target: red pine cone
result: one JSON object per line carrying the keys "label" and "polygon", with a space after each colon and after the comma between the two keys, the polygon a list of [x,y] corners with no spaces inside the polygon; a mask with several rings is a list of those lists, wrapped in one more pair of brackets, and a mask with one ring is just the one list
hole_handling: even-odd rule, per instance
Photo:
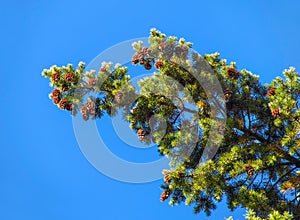
{"label": "red pine cone", "polygon": [[152,67],[151,63],[150,62],[146,62],[145,64],[144,62],[144,67],[146,70],[150,70]]}
{"label": "red pine cone", "polygon": [[161,61],[157,61],[155,64],[155,68],[159,70],[164,66],[164,63]]}
{"label": "red pine cone", "polygon": [[272,116],[275,118],[280,116],[282,112],[281,111],[279,108],[277,108],[272,111]]}
{"label": "red pine cone", "polygon": [[56,72],[54,73],[53,73],[51,77],[52,81],[57,82],[59,82],[60,78],[60,74]]}
{"label": "red pine cone", "polygon": [[276,88],[272,87],[268,90],[268,91],[266,95],[267,97],[275,95],[276,91]]}
{"label": "red pine cone", "polygon": [[238,79],[240,74],[239,73],[235,68],[231,68],[231,67],[227,69],[227,74],[232,78],[235,80],[237,80]]}
{"label": "red pine cone", "polygon": [[171,196],[171,191],[169,190],[167,190],[163,192],[160,197],[160,201],[162,202],[169,198],[170,194]]}
{"label": "red pine cone", "polygon": [[59,105],[59,107],[63,110],[65,110],[67,108],[68,102],[67,101],[63,99],[64,100],[60,100]]}
{"label": "red pine cone", "polygon": [[75,78],[73,73],[66,73],[65,78],[66,81],[69,82],[73,82]]}
{"label": "red pine cone", "polygon": [[55,97],[60,97],[61,94],[59,89],[54,89],[52,92],[52,96]]}
{"label": "red pine cone", "polygon": [[137,132],[137,135],[141,141],[144,140],[145,136],[145,133],[143,129],[139,129]]}
{"label": "red pine cone", "polygon": [[53,102],[54,104],[58,104],[60,101],[60,97],[53,97]]}
{"label": "red pine cone", "polygon": [[63,84],[62,87],[62,91],[65,92],[69,90],[69,88],[67,84]]}

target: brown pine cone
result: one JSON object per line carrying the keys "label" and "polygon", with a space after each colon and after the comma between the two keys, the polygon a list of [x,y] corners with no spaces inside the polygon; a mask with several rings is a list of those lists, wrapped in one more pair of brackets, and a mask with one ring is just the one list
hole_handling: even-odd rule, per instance
{"label": "brown pine cone", "polygon": [[274,109],[272,112],[272,116],[275,118],[279,117],[281,114],[282,113],[280,109],[278,108]]}
{"label": "brown pine cone", "polygon": [[137,132],[137,135],[138,137],[141,141],[144,140],[145,136],[145,134],[144,130],[140,128]]}
{"label": "brown pine cone", "polygon": [[146,70],[150,70],[152,67],[151,63],[150,62],[146,62],[145,64],[144,62],[144,67]]}
{"label": "brown pine cone", "polygon": [[57,82],[59,82],[60,78],[60,74],[56,72],[54,73],[53,73],[51,77],[52,81]]}
{"label": "brown pine cone", "polygon": [[230,88],[226,88],[224,93],[225,101],[228,101],[232,95],[233,94]]}
{"label": "brown pine cone", "polygon": [[75,78],[73,73],[66,73],[65,78],[66,81],[69,82],[73,82]]}
{"label": "brown pine cone", "polygon": [[64,92],[68,91],[69,88],[67,84],[63,84],[62,87],[62,91]]}
{"label": "brown pine cone", "polygon": [[90,101],[85,104],[85,105],[88,112],[90,112],[94,110],[95,108],[95,103],[92,101]]}
{"label": "brown pine cone", "polygon": [[120,91],[119,91],[115,94],[115,98],[118,103],[120,103],[122,99],[123,95],[124,94]]}
{"label": "brown pine cone", "polygon": [[74,104],[70,103],[66,106],[66,110],[71,111],[74,109]]}
{"label": "brown pine cone", "polygon": [[82,106],[80,110],[82,114],[83,118],[85,121],[89,119],[89,113],[85,104],[84,106]]}
{"label": "brown pine cone", "polygon": [[171,182],[170,176],[170,172],[168,172],[164,174],[164,182],[169,185]]}
{"label": "brown pine cone", "polygon": [[247,164],[246,167],[246,172],[248,176],[248,178],[251,178],[254,174],[254,169],[252,165],[251,164]]}
{"label": "brown pine cone", "polygon": [[58,104],[60,101],[60,97],[53,97],[53,102],[54,104]]}
{"label": "brown pine cone", "polygon": [[150,55],[150,50],[146,47],[143,48],[135,53],[132,57],[132,64],[134,64],[134,65],[138,63],[140,63],[142,66],[145,62],[145,58],[149,57]]}
{"label": "brown pine cone", "polygon": [[132,57],[132,64],[134,64],[134,65],[138,63],[139,63],[139,54],[137,51]]}
{"label": "brown pine cone", "polygon": [[169,190],[167,190],[163,192],[160,197],[160,201],[162,202],[169,198],[170,194],[171,196],[171,191]]}
{"label": "brown pine cone", "polygon": [[238,79],[240,74],[239,73],[235,68],[228,68],[227,70],[227,74],[232,78],[235,80],[237,80]]}
{"label": "brown pine cone", "polygon": [[60,97],[61,94],[59,89],[54,89],[52,92],[52,96],[55,97]]}
{"label": "brown pine cone", "polygon": [[135,106],[132,110],[132,113],[135,114],[138,110],[137,106],[136,108]]}
{"label": "brown pine cone", "polygon": [[83,115],[83,118],[86,122],[89,118],[89,115]]}
{"label": "brown pine cone", "polygon": [[59,105],[59,107],[63,110],[65,110],[67,108],[68,102],[67,101],[63,99],[64,100],[60,100]]}
{"label": "brown pine cone", "polygon": [[155,68],[159,70],[164,66],[164,63],[161,61],[157,61],[155,64]]}
{"label": "brown pine cone", "polygon": [[88,86],[91,87],[95,86],[97,81],[96,80],[95,78],[90,78],[88,82]]}
{"label": "brown pine cone", "polygon": [[276,91],[276,88],[272,87],[268,90],[268,91],[266,95],[267,97],[275,95]]}

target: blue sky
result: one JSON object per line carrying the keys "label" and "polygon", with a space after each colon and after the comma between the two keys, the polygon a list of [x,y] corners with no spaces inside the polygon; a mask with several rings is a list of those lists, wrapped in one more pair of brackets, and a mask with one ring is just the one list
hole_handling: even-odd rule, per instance
{"label": "blue sky", "polygon": [[[1,33],[1,44],[0,42],[2,85],[0,89],[1,112],[0,129],[1,133],[0,156],[0,219],[12,220],[95,219],[129,220],[142,219],[206,219],[204,215],[194,215],[190,206],[169,207],[167,203],[160,203],[159,198],[161,181],[144,184],[131,184],[119,182],[106,177],[89,164],[79,149],[74,133],[70,115],[54,107],[47,95],[51,91],[47,81],[41,75],[42,70],[55,64],[60,65],[82,61],[88,63],[103,50],[117,43],[137,37],[146,37],[151,27],[155,27],[168,35],[181,36],[194,43],[194,48],[201,53],[220,52],[222,57],[230,61],[236,61],[239,69],[245,68],[260,76],[263,83],[270,82],[275,76],[280,75],[283,69],[293,66],[300,70],[300,13],[300,4],[297,0],[283,1],[171,1],[88,1],[44,1],[36,0],[20,1],[1,1],[0,15]],[[243,219],[244,210],[230,213],[222,203],[210,219],[222,219],[226,216],[232,215],[239,219]],[[113,147],[123,147],[121,142],[113,137],[112,130],[108,130],[106,137]],[[134,153],[132,149],[126,153]]]}

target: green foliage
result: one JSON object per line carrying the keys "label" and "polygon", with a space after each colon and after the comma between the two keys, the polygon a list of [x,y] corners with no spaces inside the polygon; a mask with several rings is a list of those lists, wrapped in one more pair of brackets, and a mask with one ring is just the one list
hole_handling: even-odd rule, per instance
{"label": "green foliage", "polygon": [[[61,108],[71,111],[74,115],[80,112],[85,120],[101,118],[105,113],[113,117],[118,109],[124,109],[124,118],[137,133],[140,140],[146,143],[155,142],[161,155],[171,157],[170,170],[165,173],[165,183],[161,186],[164,191],[161,197],[162,202],[169,198],[170,206],[184,202],[188,205],[193,205],[195,213],[203,211],[208,215],[216,208],[216,204],[223,199],[227,200],[228,207],[232,210],[238,207],[251,209],[246,216],[247,220],[274,219],[300,219],[300,108],[300,77],[293,67],[283,72],[284,78],[278,77],[272,81],[270,85],[261,85],[258,76],[245,69],[238,71],[235,62],[229,64],[216,53],[202,56],[191,50],[192,44],[182,38],[168,37],[155,29],[151,29],[149,39],[149,48],[143,47],[143,42],[133,43],[134,54],[132,60],[133,65],[142,65],[148,70],[155,64],[156,70],[152,77],[145,78],[137,83],[141,88],[140,94],[136,94],[134,87],[129,82],[128,68],[118,65],[113,68],[111,63],[103,63],[100,71],[85,71],[83,62],[74,69],[71,64],[66,67],[53,67],[43,71],[43,75],[51,80],[49,85],[60,91],[52,92],[49,97]],[[220,96],[215,90],[208,95],[203,82],[214,85],[217,79],[223,90]],[[207,151],[207,143],[218,146],[212,157],[205,160],[200,156]],[[213,116],[213,111],[216,107],[222,110],[222,115]],[[224,106],[218,102],[212,101],[211,96],[222,101]],[[74,79],[66,80],[67,73],[71,73]],[[226,125],[222,126],[219,121],[226,118]],[[67,100],[67,108],[64,104],[61,100]],[[183,114],[190,114],[187,119]],[[191,127],[198,127],[195,132]]]}

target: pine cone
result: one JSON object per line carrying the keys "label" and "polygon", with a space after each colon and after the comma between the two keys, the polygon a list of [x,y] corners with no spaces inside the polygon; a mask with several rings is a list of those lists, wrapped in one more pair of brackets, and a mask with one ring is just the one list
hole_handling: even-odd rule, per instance
{"label": "pine cone", "polygon": [[60,97],[61,94],[60,91],[61,90],[55,89],[52,91],[52,96],[55,97]]}
{"label": "pine cone", "polygon": [[57,82],[59,82],[60,78],[60,74],[56,72],[54,73],[53,73],[51,77],[52,81]]}
{"label": "pine cone", "polygon": [[171,196],[171,191],[169,190],[167,190],[163,192],[160,197],[160,201],[162,202],[169,198],[170,194]]}
{"label": "pine cone", "polygon": [[157,61],[155,64],[155,68],[159,70],[164,66],[164,63],[161,61]]}
{"label": "pine cone", "polygon": [[67,73],[65,76],[65,80],[68,82],[73,82],[75,78],[73,73]]}
{"label": "pine cone", "polygon": [[224,93],[225,101],[229,101],[229,100],[233,93],[232,92],[230,88],[226,88]]}
{"label": "pine cone", "polygon": [[279,117],[281,114],[282,113],[280,109],[278,108],[274,109],[272,112],[272,116],[275,118]]}
{"label": "pine cone", "polygon": [[143,129],[139,129],[137,132],[137,135],[141,141],[144,140],[145,136],[145,133]]}
{"label": "pine cone", "polygon": [[144,67],[146,70],[150,70],[152,67],[151,63],[150,62],[146,62],[144,63]]}
{"label": "pine cone", "polygon": [[85,104],[84,106],[82,106],[80,110],[82,114],[83,118],[85,121],[89,119],[89,113]]}
{"label": "pine cone", "polygon": [[70,103],[66,106],[66,110],[71,111],[74,109],[74,104]]}
{"label": "pine cone", "polygon": [[95,78],[90,78],[88,82],[88,86],[90,87],[94,87],[95,86],[97,81],[96,80]]}
{"label": "pine cone", "polygon": [[149,57],[150,55],[150,50],[146,47],[143,48],[135,53],[132,57],[132,64],[135,64],[140,63],[142,66],[145,62],[145,58]]}
{"label": "pine cone", "polygon": [[170,172],[166,172],[164,175],[164,182],[169,185],[171,182],[170,176]]}
{"label": "pine cone", "polygon": [[62,91],[64,92],[68,91],[69,88],[67,84],[63,84],[62,87]]}
{"label": "pine cone", "polygon": [[138,110],[137,106],[136,108],[135,106],[132,110],[132,113],[135,114]]}
{"label": "pine cone", "polygon": [[54,104],[58,104],[60,101],[60,97],[53,97],[53,102]]}
{"label": "pine cone", "polygon": [[90,101],[85,104],[85,105],[88,112],[90,112],[95,109],[95,103],[92,101]]}
{"label": "pine cone", "polygon": [[134,65],[138,63],[139,63],[139,55],[137,51],[132,57],[132,64],[134,64]]}
{"label": "pine cone", "polygon": [[60,100],[59,105],[59,107],[63,110],[65,110],[67,108],[68,102],[67,101],[63,99],[64,100]]}
{"label": "pine cone", "polygon": [[239,73],[235,68],[228,68],[227,70],[227,74],[232,78],[235,80],[237,80],[238,79],[240,74]]}
{"label": "pine cone", "polygon": [[83,115],[83,118],[86,122],[89,118],[89,115]]}
{"label": "pine cone", "polygon": [[251,164],[247,164],[246,167],[246,172],[248,176],[248,178],[251,178],[254,174],[254,169]]}
{"label": "pine cone", "polygon": [[266,95],[267,97],[275,95],[276,91],[276,88],[272,87],[268,90],[268,91]]}
{"label": "pine cone", "polygon": [[118,103],[120,103],[122,99],[123,95],[124,94],[120,91],[119,91],[115,94],[115,98]]}

